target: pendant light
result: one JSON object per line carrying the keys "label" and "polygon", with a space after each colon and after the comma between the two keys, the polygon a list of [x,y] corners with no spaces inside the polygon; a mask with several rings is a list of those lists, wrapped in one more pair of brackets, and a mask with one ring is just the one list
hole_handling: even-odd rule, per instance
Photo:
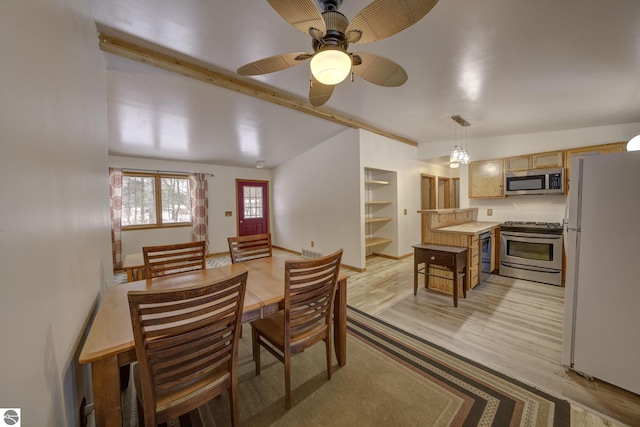
{"label": "pendant light", "polygon": [[[450,168],[459,168],[460,164],[468,164],[470,160],[469,154],[466,149],[458,145],[457,140],[457,127],[454,126],[454,146],[451,147],[450,154],[450,159],[449,164]],[[466,128],[470,126],[470,123],[458,115],[454,115],[456,116],[451,116],[451,119],[465,129],[465,143],[466,141]]]}

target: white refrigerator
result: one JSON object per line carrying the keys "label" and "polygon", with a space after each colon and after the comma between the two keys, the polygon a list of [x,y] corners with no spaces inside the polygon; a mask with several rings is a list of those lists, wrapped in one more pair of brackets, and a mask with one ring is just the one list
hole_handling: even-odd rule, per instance
{"label": "white refrigerator", "polygon": [[640,151],[605,154],[587,155],[582,159],[575,155],[571,161],[570,188],[567,200],[568,215],[565,219],[565,247],[566,253],[565,310],[562,364],[586,376],[599,379],[640,395]]}

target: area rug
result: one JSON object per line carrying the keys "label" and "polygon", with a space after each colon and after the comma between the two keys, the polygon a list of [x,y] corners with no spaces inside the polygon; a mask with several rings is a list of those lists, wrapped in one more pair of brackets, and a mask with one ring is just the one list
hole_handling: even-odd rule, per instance
{"label": "area rug", "polygon": [[[241,425],[248,426],[570,426],[570,404],[566,401],[560,400],[457,355],[349,306],[348,310],[347,365],[341,368],[334,362],[332,380],[327,380],[324,345],[319,344],[294,357],[292,361],[292,409],[284,410],[284,384],[283,365],[263,350],[261,376],[255,376],[250,347],[250,331],[247,326],[241,341],[239,371],[240,378],[239,393]],[[228,398],[226,393],[180,419],[169,422],[169,427],[210,426],[230,426]],[[122,394],[125,423],[136,426],[135,391],[130,387]]]}

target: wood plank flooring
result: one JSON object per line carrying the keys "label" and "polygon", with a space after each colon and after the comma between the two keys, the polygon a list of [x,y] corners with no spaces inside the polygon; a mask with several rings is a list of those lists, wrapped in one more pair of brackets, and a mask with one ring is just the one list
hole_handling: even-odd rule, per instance
{"label": "wood plank flooring", "polygon": [[563,328],[564,288],[494,275],[486,282],[467,293],[467,299],[459,299],[458,308],[453,308],[452,297],[424,289],[421,277],[418,294],[413,296],[413,257],[408,257],[399,261],[374,256],[367,258],[367,271],[353,274],[349,279],[348,292],[348,304],[441,346],[555,396],[569,400],[572,405],[572,426],[590,427],[595,426],[640,426],[640,396],[600,381],[589,381],[560,365]]}

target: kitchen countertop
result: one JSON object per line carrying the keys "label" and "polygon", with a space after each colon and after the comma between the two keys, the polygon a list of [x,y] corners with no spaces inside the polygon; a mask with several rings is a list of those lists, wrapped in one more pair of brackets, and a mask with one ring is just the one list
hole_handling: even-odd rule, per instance
{"label": "kitchen countertop", "polygon": [[465,223],[451,226],[448,226],[432,230],[432,231],[437,232],[443,232],[465,234],[470,235],[479,234],[486,231],[489,231],[499,226],[501,224],[498,222],[484,221],[473,221]]}

